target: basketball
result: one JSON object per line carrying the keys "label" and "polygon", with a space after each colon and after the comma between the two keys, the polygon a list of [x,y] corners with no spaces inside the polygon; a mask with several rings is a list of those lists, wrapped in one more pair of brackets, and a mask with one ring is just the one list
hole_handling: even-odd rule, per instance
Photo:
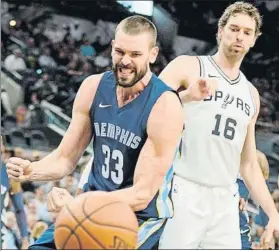
{"label": "basketball", "polygon": [[96,191],[97,192],[88,192],[80,195],[62,209],[57,218],[55,225],[55,232],[54,236],[57,249],[135,249],[137,244],[138,230],[138,221],[133,211],[128,205],[109,193]]}

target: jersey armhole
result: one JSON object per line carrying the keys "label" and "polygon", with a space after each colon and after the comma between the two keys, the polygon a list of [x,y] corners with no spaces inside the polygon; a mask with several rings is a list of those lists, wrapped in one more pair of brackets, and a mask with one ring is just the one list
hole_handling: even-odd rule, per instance
{"label": "jersey armhole", "polygon": [[198,55],[197,58],[199,62],[200,70],[200,74],[199,75],[200,77],[204,77],[204,65],[202,60]]}
{"label": "jersey armhole", "polygon": [[90,115],[94,114],[96,106],[97,100],[96,102],[97,97],[96,99],[98,93],[100,89],[100,87],[103,81],[107,76],[109,72],[109,71],[105,72],[104,72],[98,84],[98,86],[96,90],[95,96],[90,107],[89,112]]}
{"label": "jersey armhole", "polygon": [[257,113],[257,109],[255,100],[251,89],[252,87],[252,83],[248,81],[247,80],[248,86],[248,87],[250,94],[251,98],[254,108],[254,113],[252,117],[255,117],[253,116]]}

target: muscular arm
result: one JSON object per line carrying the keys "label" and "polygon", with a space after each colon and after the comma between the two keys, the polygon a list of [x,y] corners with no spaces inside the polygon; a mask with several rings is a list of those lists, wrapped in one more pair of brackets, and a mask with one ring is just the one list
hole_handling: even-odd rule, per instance
{"label": "muscular arm", "polygon": [[200,67],[198,58],[193,56],[179,56],[170,62],[164,69],[159,76],[159,78],[175,90],[177,90],[181,88],[186,89],[178,93],[180,97],[183,102],[189,102],[189,97],[187,89],[190,84],[196,82],[200,75]]}
{"label": "muscular arm", "polygon": [[256,102],[257,111],[253,118],[248,127],[247,134],[244,145],[241,155],[241,159],[240,172],[248,189],[252,196],[261,206],[265,212],[270,218],[278,213],[277,211],[264,179],[261,169],[258,163],[257,158],[255,138],[255,125],[259,111],[260,106],[259,95],[256,89],[253,89],[253,95]]}
{"label": "muscular arm", "polygon": [[159,99],[153,108],[149,117],[147,125],[147,131],[148,137],[141,151],[136,167],[134,177],[134,183],[132,187],[112,192],[124,201],[128,203],[134,211],[139,211],[145,209],[153,198],[163,183],[164,178],[170,168],[174,158],[177,147],[178,146],[183,126],[183,121],[182,108],[179,100],[173,92],[165,92]]}
{"label": "muscular arm", "polygon": [[91,124],[89,111],[92,103],[100,80],[102,75],[93,75],[84,80],[78,92],[74,103],[71,122],[69,127],[58,148],[50,154],[38,162],[33,162],[28,168],[27,172],[29,180],[38,180],[42,181],[53,180],[58,180],[72,173],[77,163],[90,141],[92,136]]}

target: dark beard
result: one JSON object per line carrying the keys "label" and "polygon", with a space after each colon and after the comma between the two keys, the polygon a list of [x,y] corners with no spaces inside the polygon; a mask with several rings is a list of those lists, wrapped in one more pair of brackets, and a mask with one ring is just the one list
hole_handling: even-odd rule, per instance
{"label": "dark beard", "polygon": [[132,87],[137,83],[145,76],[147,71],[147,67],[145,67],[145,69],[140,71],[138,74],[135,68],[135,75],[132,80],[128,83],[121,83],[119,80],[118,73],[117,75],[118,71],[118,67],[119,68],[118,64],[114,67],[113,65],[112,68],[116,78],[116,85],[117,85],[124,88],[128,88]]}

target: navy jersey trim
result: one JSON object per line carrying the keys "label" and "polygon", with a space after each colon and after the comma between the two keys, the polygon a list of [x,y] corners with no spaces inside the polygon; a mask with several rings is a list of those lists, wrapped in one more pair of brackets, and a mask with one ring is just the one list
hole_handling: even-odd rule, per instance
{"label": "navy jersey trim", "polygon": [[241,74],[239,71],[239,74],[237,78],[233,80],[230,79],[223,71],[214,60],[212,57],[213,56],[209,56],[207,57],[211,63],[220,74],[223,78],[224,79],[231,85],[237,84],[241,79]]}
{"label": "navy jersey trim", "polygon": [[[108,72],[104,72],[102,77],[101,78],[96,91],[95,96],[92,103],[90,108],[89,110],[89,114],[91,122],[93,124],[92,122],[95,122],[93,121],[92,120],[91,114],[93,115],[95,113],[95,109],[97,104],[96,105],[97,100],[96,98],[100,89],[100,85],[101,85],[105,77],[107,77],[107,76],[110,71],[106,71]],[[93,134],[94,127],[92,128],[92,132]]]}
{"label": "navy jersey trim", "polygon": [[167,220],[165,217],[165,219],[149,218],[150,219],[142,220],[138,230],[138,240],[137,249],[141,249],[139,248],[144,245],[149,239],[164,227]]}

